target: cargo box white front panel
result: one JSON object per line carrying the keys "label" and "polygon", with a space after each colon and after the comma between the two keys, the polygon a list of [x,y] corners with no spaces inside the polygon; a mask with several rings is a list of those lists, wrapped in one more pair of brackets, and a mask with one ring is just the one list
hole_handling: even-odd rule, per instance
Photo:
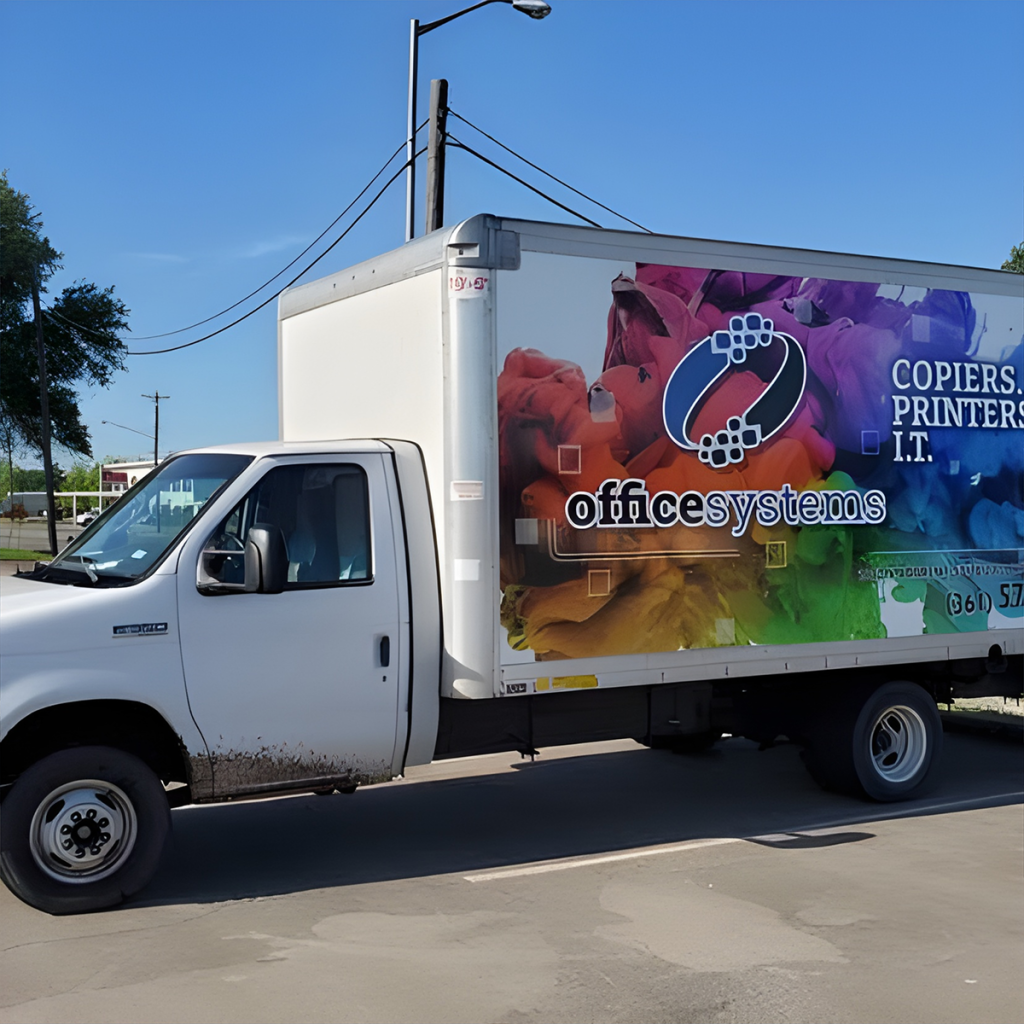
{"label": "cargo box white front panel", "polygon": [[414,441],[423,450],[431,491],[436,497],[444,481],[444,374],[442,344],[442,273],[432,271],[301,312],[280,321],[281,439],[287,441],[326,440],[334,438],[399,438]]}
{"label": "cargo box white front panel", "polygon": [[[394,438],[415,442],[423,451],[436,530],[444,623],[443,695],[489,698],[497,686],[497,492],[494,309],[494,284],[491,272],[429,269],[417,272],[414,266],[409,277],[352,293],[331,302],[331,281],[349,285],[346,272],[316,283],[292,300],[297,311],[280,319],[281,438],[290,442],[350,437]],[[361,267],[363,281],[373,277]]]}

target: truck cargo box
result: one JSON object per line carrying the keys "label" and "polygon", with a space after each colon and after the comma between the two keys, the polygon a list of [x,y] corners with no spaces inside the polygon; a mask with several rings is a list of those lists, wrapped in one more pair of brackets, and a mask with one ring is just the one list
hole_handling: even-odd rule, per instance
{"label": "truck cargo box", "polygon": [[285,442],[360,436],[411,439],[424,451],[436,525],[444,620],[443,696],[479,698],[1018,655],[1023,651],[1024,447],[1023,278],[998,271],[509,220],[481,215],[378,258],[282,294],[279,310],[280,435]]}

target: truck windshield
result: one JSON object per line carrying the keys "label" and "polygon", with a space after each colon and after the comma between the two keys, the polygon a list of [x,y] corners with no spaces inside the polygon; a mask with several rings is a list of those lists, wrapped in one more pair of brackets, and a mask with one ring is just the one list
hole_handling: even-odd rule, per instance
{"label": "truck windshield", "polygon": [[139,578],[151,568],[198,516],[206,503],[252,461],[252,456],[216,453],[184,455],[169,460],[127,492],[52,562],[34,575],[38,578],[61,582],[122,584]]}

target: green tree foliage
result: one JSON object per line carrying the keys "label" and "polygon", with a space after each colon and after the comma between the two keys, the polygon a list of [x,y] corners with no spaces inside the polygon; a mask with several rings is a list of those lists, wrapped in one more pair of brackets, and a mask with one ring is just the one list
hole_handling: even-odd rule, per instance
{"label": "green tree foliage", "polygon": [[8,493],[12,488],[12,482],[15,471],[15,455],[20,452],[21,442],[19,433],[12,419],[0,403],[0,445],[2,445],[4,462],[3,467],[4,485],[0,487],[0,495]]}
{"label": "green tree foliage", "polygon": [[[65,473],[61,487],[61,491],[96,491],[100,490],[101,468],[99,463],[77,462]],[[97,503],[91,499],[82,497],[77,500],[77,511],[81,512],[93,508]],[[61,498],[60,503],[66,511],[72,510],[72,498]]]}
{"label": "green tree foliage", "polygon": [[[45,282],[60,268],[63,257],[41,233],[43,225],[28,196],[13,189],[4,171],[0,178],[0,414],[12,424],[20,440],[31,450],[41,450],[41,425],[37,347],[31,297],[34,276],[38,275],[41,296],[46,294]],[[50,302],[42,299],[52,443],[87,456],[92,454],[90,435],[79,414],[77,386],[109,386],[116,372],[123,369],[126,348],[118,335],[127,329],[128,310],[110,286],[104,290],[91,283],[78,280]]]}
{"label": "green tree foliage", "polygon": [[1024,240],[1021,245],[1012,247],[1009,258],[1001,264],[1001,269],[1019,274],[1024,274]]}
{"label": "green tree foliage", "polygon": [[[32,492],[40,492],[45,490],[45,475],[43,469],[26,469],[14,464],[13,469],[14,487],[10,487],[10,466],[5,462],[0,468],[0,498],[6,498],[11,491],[15,493]],[[55,477],[58,482],[58,486],[63,475],[59,468],[55,467]]]}

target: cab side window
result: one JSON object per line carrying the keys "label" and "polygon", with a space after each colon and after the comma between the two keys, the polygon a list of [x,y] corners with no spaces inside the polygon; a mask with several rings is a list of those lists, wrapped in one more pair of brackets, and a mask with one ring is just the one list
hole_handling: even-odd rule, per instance
{"label": "cab side window", "polygon": [[217,590],[241,590],[244,582],[244,549],[247,532],[254,524],[279,526],[283,534],[289,561],[287,590],[339,585],[372,583],[372,553],[367,475],[360,466],[349,464],[312,464],[278,467],[270,471],[216,529],[205,546],[197,578],[201,588]]}

